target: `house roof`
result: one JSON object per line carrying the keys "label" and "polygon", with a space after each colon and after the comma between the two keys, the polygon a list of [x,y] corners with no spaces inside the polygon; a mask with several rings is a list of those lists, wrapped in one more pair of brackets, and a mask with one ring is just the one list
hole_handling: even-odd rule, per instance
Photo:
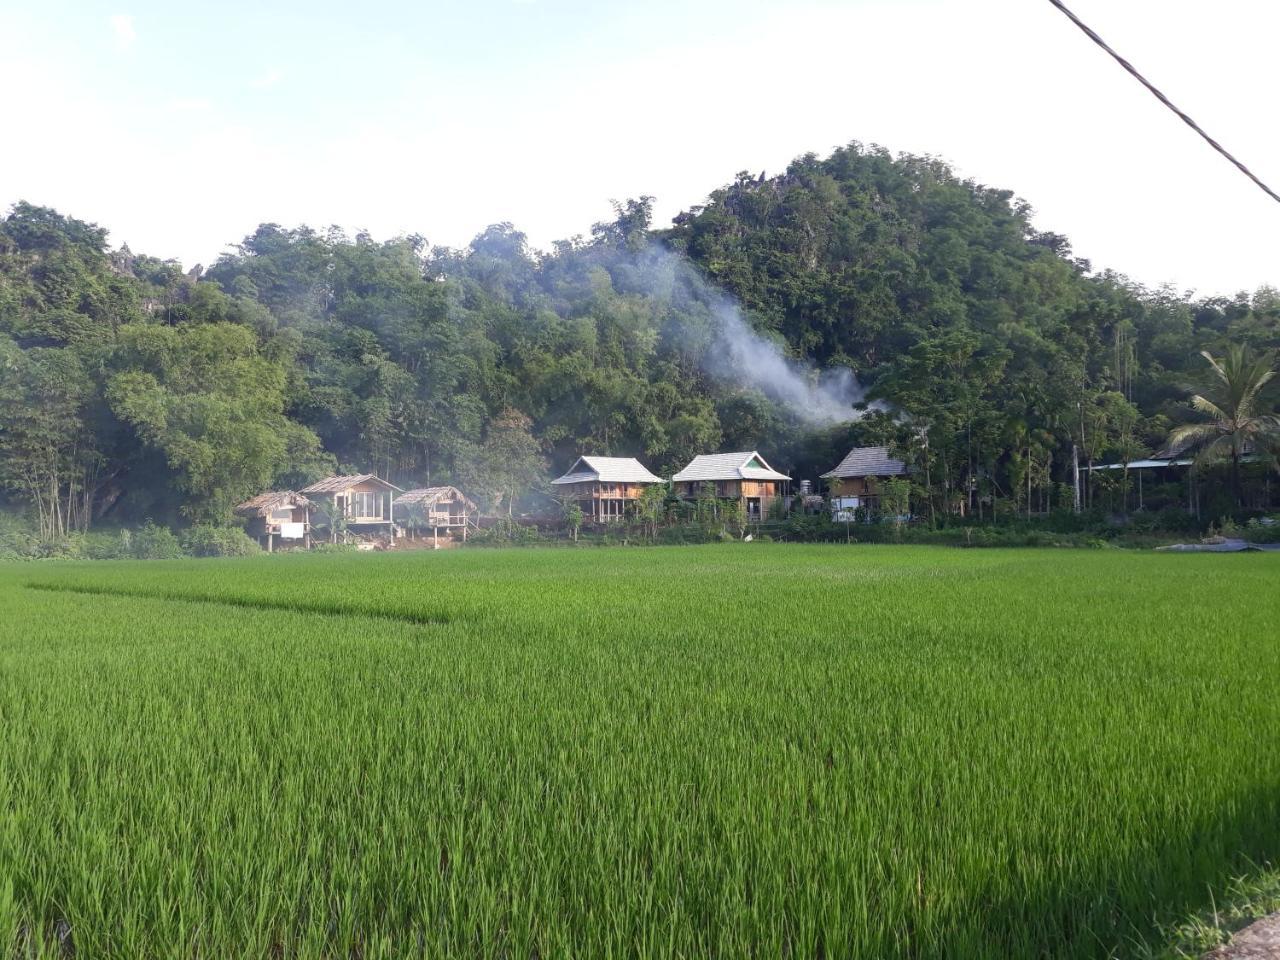
{"label": "house roof", "polygon": [[673,480],[679,482],[747,479],[752,480],[791,480],[788,476],[775,470],[755,451],[727,453],[697,456],[680,471],[673,476]]}
{"label": "house roof", "polygon": [[1128,463],[1120,462],[1101,464],[1081,468],[1088,471],[1127,469],[1154,469],[1175,466],[1188,466],[1195,462],[1191,459],[1179,459],[1151,458],[1129,461]]}
{"label": "house roof", "polygon": [[302,493],[326,494],[343,492],[361,483],[372,482],[379,484],[387,489],[399,492],[400,488],[380,478],[374,474],[361,474],[359,475],[342,475],[327,477],[303,488]]}
{"label": "house roof", "polygon": [[662,479],[652,473],[635,458],[581,456],[565,474],[551,483],[558,485],[596,481],[618,483],[662,483]]}
{"label": "house roof", "polygon": [[475,504],[456,487],[447,485],[431,487],[412,489],[395,498],[393,505],[397,507],[420,506],[426,506],[443,501],[462,500],[469,508],[475,508]]}
{"label": "house roof", "polygon": [[236,516],[248,517],[267,516],[276,509],[285,506],[293,507],[302,506],[312,506],[311,501],[297,492],[291,491],[269,491],[260,494],[238,505],[233,509]]}
{"label": "house roof", "polygon": [[905,464],[902,460],[891,457],[887,446],[874,446],[852,448],[837,466],[821,476],[827,478],[878,477],[903,475],[909,472]]}

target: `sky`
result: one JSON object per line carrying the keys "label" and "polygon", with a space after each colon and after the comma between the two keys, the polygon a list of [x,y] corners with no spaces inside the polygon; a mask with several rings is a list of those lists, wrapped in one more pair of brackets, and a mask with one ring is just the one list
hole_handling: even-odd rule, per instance
{"label": "sky", "polygon": [[[379,239],[416,232],[438,245],[463,246],[489,223],[512,222],[540,249],[611,217],[610,200],[653,194],[658,226],[742,172],[780,174],[794,157],[855,141],[941,157],[963,177],[1013,191],[1032,205],[1036,227],[1068,235],[1076,255],[1145,283],[1216,296],[1280,282],[1280,206],[1234,170],[1044,0],[650,0],[633,4],[606,0],[393,0],[381,3],[227,0],[211,6],[137,0],[0,0],[0,101],[6,134],[0,148],[0,209],[22,198],[107,227],[112,241],[152,255],[208,265],[262,222],[366,230]],[[1280,4],[1231,0],[1069,0],[1075,11],[1261,177],[1280,189],[1280,124],[1275,123],[1274,39],[1280,29]]]}

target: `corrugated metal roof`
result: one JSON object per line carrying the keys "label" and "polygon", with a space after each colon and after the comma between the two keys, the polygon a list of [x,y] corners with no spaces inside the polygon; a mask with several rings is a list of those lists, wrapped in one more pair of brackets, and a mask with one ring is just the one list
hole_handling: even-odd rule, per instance
{"label": "corrugated metal roof", "polygon": [[1174,466],[1184,466],[1191,465],[1194,461],[1190,459],[1173,459],[1153,458],[1151,459],[1134,460],[1127,463],[1120,462],[1104,464],[1098,464],[1091,467],[1082,467],[1087,471],[1126,469],[1150,469]]}
{"label": "corrugated metal roof", "polygon": [[249,517],[266,515],[278,508],[284,506],[296,507],[313,505],[307,498],[294,491],[269,491],[258,495],[238,505],[233,509],[236,515]]}
{"label": "corrugated metal roof", "polygon": [[375,482],[391,490],[400,491],[400,488],[380,478],[374,474],[363,474],[359,475],[343,475],[327,477],[303,488],[302,493],[311,493],[322,494],[343,492],[358,484],[371,481]]}
{"label": "corrugated metal roof", "polygon": [[[748,479],[753,480],[790,480],[788,476],[775,470],[755,451],[746,451],[709,455],[698,455],[671,479],[677,482],[726,480]],[[749,466],[756,461],[762,466]]]}
{"label": "corrugated metal roof", "polygon": [[394,506],[399,507],[417,505],[425,506],[442,501],[451,501],[460,499],[473,508],[475,505],[458,488],[448,485],[408,490],[394,500]]}
{"label": "corrugated metal roof", "polygon": [[652,473],[635,458],[581,456],[566,474],[551,483],[559,485],[595,481],[617,483],[662,483],[662,479]]}
{"label": "corrugated metal roof", "polygon": [[904,475],[909,472],[905,464],[902,460],[891,457],[887,446],[853,447],[836,467],[820,476],[828,478],[876,477]]}

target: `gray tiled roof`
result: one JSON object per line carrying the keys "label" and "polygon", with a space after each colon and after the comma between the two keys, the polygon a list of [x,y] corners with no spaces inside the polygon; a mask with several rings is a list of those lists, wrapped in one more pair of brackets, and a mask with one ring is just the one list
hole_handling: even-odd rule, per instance
{"label": "gray tiled roof", "polygon": [[566,474],[551,482],[558,485],[586,482],[633,483],[662,483],[662,479],[652,473],[635,458],[581,456]]}
{"label": "gray tiled roof", "polygon": [[903,475],[909,472],[902,460],[891,457],[887,446],[852,448],[837,467],[820,476],[827,478],[880,477]]}
{"label": "gray tiled roof", "polygon": [[[790,480],[788,476],[775,470],[755,451],[718,454],[697,456],[672,478],[677,482],[727,480],[747,479],[752,480]],[[748,466],[752,461],[759,462],[760,467]]]}

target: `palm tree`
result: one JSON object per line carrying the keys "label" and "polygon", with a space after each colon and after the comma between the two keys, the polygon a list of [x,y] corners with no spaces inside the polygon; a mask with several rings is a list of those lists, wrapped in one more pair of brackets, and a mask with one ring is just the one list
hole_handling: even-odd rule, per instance
{"label": "palm tree", "polygon": [[1207,351],[1201,352],[1212,368],[1213,379],[1208,390],[1191,398],[1191,407],[1211,418],[1211,422],[1182,425],[1171,432],[1168,447],[1173,455],[1192,448],[1198,450],[1194,461],[1197,466],[1230,458],[1232,482],[1237,507],[1241,506],[1240,460],[1247,447],[1259,454],[1280,448],[1280,416],[1262,412],[1259,402],[1262,389],[1276,374],[1273,354],[1251,355],[1242,345],[1232,345],[1222,359],[1216,359]]}

